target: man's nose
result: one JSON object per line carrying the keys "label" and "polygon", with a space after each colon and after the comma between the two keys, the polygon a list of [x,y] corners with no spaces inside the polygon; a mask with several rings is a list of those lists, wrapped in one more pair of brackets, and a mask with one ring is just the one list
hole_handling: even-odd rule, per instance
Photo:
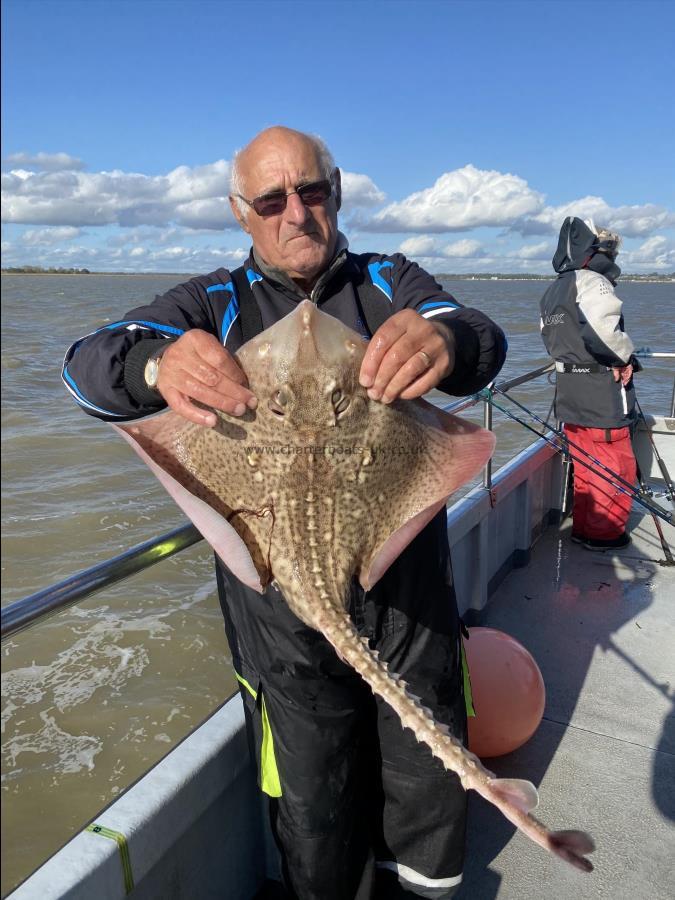
{"label": "man's nose", "polygon": [[296,191],[287,195],[287,204],[285,214],[286,221],[296,225],[300,225],[305,223],[310,214],[308,209]]}

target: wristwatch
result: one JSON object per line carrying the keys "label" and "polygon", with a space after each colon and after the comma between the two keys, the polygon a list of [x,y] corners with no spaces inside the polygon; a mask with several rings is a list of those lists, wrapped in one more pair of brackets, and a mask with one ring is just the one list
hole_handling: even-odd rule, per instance
{"label": "wristwatch", "polygon": [[167,348],[163,347],[151,356],[146,363],[144,370],[144,379],[147,386],[149,388],[156,391],[158,390],[158,383],[160,366],[160,362],[163,354]]}

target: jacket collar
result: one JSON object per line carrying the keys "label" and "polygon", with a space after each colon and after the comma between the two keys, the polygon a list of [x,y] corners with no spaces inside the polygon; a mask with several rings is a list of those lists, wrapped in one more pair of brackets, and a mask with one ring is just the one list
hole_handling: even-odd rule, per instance
{"label": "jacket collar", "polygon": [[[251,258],[257,271],[266,279],[279,285],[298,299],[306,299],[307,295],[283,270],[269,265],[257,254],[253,247],[251,253]],[[347,260],[348,240],[342,232],[338,231],[334,257],[326,269],[320,276],[311,292],[309,299],[315,302],[324,287]]]}

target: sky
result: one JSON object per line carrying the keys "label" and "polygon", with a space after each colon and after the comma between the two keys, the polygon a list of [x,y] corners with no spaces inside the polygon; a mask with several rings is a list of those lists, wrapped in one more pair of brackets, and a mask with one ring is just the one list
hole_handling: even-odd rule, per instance
{"label": "sky", "polygon": [[624,238],[619,262],[626,273],[675,272],[675,3],[670,0],[614,0],[610,3],[488,0],[142,0],[2,0],[2,266],[86,267],[94,271],[198,273],[239,264],[249,252],[247,236],[238,229],[227,200],[231,157],[263,128],[279,123],[322,136],[342,171],[344,194],[340,225],[355,252],[402,252],[433,272],[550,273],[559,228],[567,215],[578,215],[619,232]]}

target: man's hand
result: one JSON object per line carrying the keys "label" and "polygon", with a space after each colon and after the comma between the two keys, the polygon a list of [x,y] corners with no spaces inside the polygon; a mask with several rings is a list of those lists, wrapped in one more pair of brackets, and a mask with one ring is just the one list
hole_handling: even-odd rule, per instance
{"label": "man's hand", "polygon": [[441,323],[430,322],[414,310],[406,309],[392,315],[373,335],[361,365],[360,384],[368,389],[368,395],[371,399],[389,403],[396,399],[413,399],[419,397],[436,386],[453,371],[455,360],[455,343],[452,331]]}
{"label": "man's hand", "polygon": [[248,388],[246,375],[231,354],[223,347],[215,336],[199,329],[193,329],[186,332],[166,349],[161,358],[157,388],[167,403],[174,411],[195,424],[214,427],[217,420],[216,415],[195,405],[194,400],[236,416],[243,415],[247,408],[254,409],[258,401]]}
{"label": "man's hand", "polygon": [[617,383],[620,379],[623,386],[626,387],[632,378],[633,374],[633,367],[630,363],[625,366],[612,368],[614,380]]}

